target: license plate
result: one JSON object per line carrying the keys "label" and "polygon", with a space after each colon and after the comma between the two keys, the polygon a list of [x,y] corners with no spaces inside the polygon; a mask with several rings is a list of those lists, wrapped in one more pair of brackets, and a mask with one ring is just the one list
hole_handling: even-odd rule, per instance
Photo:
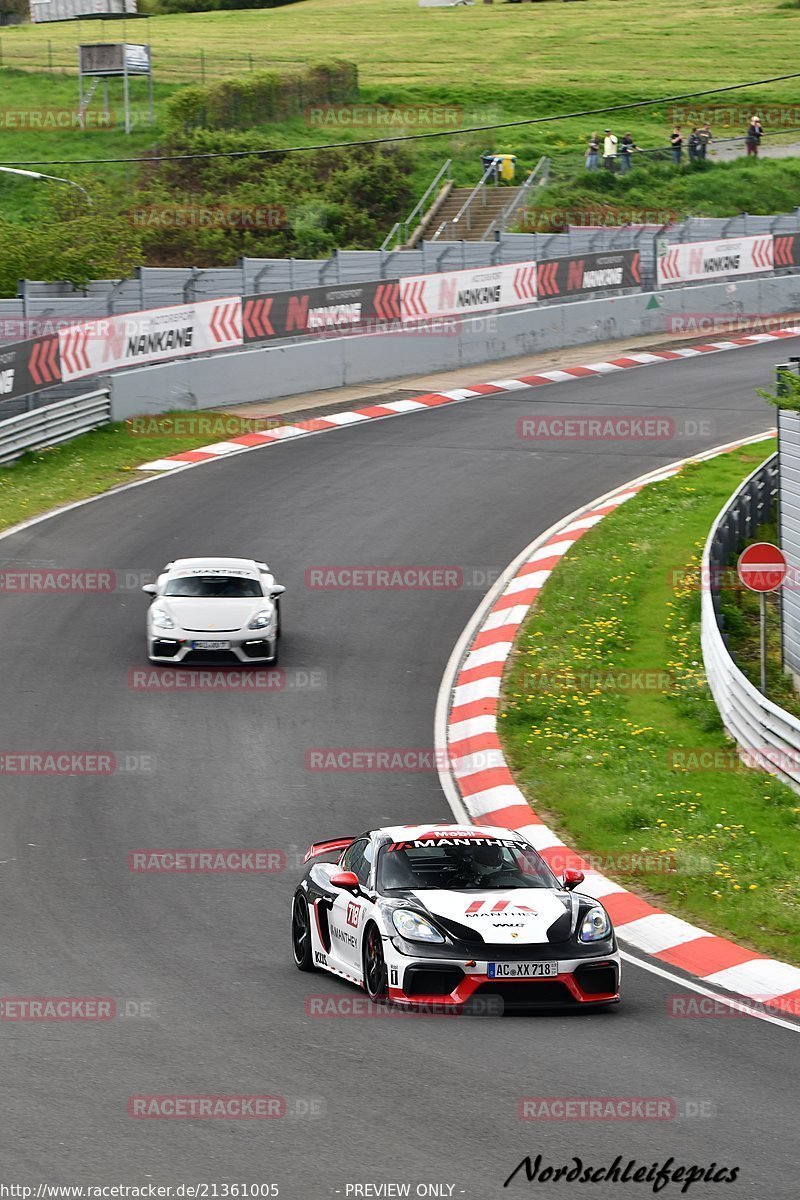
{"label": "license plate", "polygon": [[230,642],[222,640],[202,640],[198,641],[193,641],[192,646],[193,650],[226,650],[230,649]]}
{"label": "license plate", "polygon": [[553,977],[558,975],[559,965],[556,961],[550,962],[501,962],[488,964],[488,977],[494,979],[507,978],[511,979]]}

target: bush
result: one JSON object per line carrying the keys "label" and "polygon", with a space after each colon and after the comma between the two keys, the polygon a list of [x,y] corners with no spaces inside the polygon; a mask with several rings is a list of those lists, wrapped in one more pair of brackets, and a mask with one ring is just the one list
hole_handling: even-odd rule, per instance
{"label": "bush", "polygon": [[152,15],[225,10],[250,9],[263,9],[274,8],[298,2],[298,0],[150,0],[148,11]]}
{"label": "bush", "polygon": [[296,116],[309,106],[354,101],[358,96],[357,66],[349,62],[333,61],[313,65],[305,71],[291,72],[258,72],[224,80],[208,85],[183,88],[167,102],[165,113],[166,129],[173,134],[188,134],[197,129],[224,130],[242,130]]}

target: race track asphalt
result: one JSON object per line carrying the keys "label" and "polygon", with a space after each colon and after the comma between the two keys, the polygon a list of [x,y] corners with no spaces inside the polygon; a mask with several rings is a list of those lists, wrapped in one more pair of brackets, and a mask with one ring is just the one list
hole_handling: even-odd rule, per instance
{"label": "race track asphalt", "polygon": [[[130,671],[143,668],[145,599],[135,588],[94,595],[4,595],[0,604],[2,749],[101,750],[154,757],[153,769],[95,777],[0,777],[0,873],[2,996],[113,996],[122,1008],[146,1001],[149,1013],[93,1023],[1,1022],[2,1181],[21,1184],[278,1183],[281,1196],[307,1200],[356,1194],[354,1184],[452,1184],[452,1195],[484,1200],[502,1195],[616,1197],[653,1195],[650,1185],[503,1182],[528,1152],[558,1166],[576,1155],[598,1168],[616,1157],[741,1168],[735,1184],[695,1183],[689,1196],[730,1200],[798,1200],[796,1033],[752,1018],[675,1020],[666,1009],[676,984],[627,965],[622,1006],[608,1013],[510,1018],[315,1018],[305,1011],[309,995],[358,996],[347,984],[296,972],[289,952],[289,906],[298,855],[310,841],[380,825],[449,816],[434,772],[336,773],[307,770],[307,751],[327,747],[431,747],[435,697],[450,650],[489,582],[534,536],[575,507],[642,473],[699,450],[770,428],[775,417],[754,395],[792,344],[762,346],[506,394],[341,430],[222,460],[104,498],[0,540],[0,569],[93,568],[150,578],[172,557],[221,553],[266,558],[286,587],[282,665],[294,685],[278,691],[157,693],[130,687]],[[288,870],[264,876],[134,874],[127,867],[130,850],[160,847],[269,847],[288,855]],[[521,415],[667,415],[686,434],[667,441],[530,442],[515,433]],[[133,1120],[127,1114],[129,1095],[150,1094],[280,1094],[289,1111],[277,1120]],[[657,1122],[522,1122],[516,1104],[524,1096],[671,1097],[682,1115]],[[309,568],[350,565],[457,566],[466,585],[448,590],[317,590],[304,583]]]}

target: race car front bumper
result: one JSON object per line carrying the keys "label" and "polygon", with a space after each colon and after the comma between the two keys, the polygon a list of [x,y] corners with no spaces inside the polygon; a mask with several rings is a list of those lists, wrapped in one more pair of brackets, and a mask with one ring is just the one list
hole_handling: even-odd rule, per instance
{"label": "race car front bumper", "polygon": [[[233,633],[221,633],[217,639],[209,635],[204,638],[195,633],[179,630],[168,630],[156,637],[151,633],[148,638],[148,656],[151,661],[162,663],[228,664],[269,663],[275,661],[277,646],[277,637],[271,630],[250,630]],[[219,642],[225,645],[218,647],[203,647],[202,642]]]}
{"label": "race car front bumper", "polygon": [[[406,1006],[459,1007],[483,999],[492,1001],[490,1009],[552,1007],[586,1007],[616,1003],[620,998],[620,958],[615,949],[600,956],[563,957],[556,960],[557,974],[531,978],[520,978],[497,975],[497,962],[490,961],[421,958],[412,961],[398,954],[387,955],[390,1001]],[[519,960],[526,961],[536,956],[519,953]]]}

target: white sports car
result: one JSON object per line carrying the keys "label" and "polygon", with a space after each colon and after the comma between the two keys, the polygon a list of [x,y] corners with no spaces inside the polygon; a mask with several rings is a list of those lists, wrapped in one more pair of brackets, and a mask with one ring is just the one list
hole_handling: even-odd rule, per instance
{"label": "white sports car", "polygon": [[[460,1007],[473,998],[500,998],[504,1007],[608,1005],[619,1001],[620,959],[611,920],[600,902],[576,890],[584,879],[582,872],[567,870],[560,880],[521,833],[497,826],[426,825],[390,827],[311,845],[304,860],[311,863],[294,894],[292,912],[292,942],[295,965],[304,972],[320,968],[362,986],[371,998],[407,1005]],[[318,861],[336,853],[337,862]]]}
{"label": "white sports car", "polygon": [[147,621],[148,658],[154,662],[204,662],[277,663],[280,628],[280,597],[286,589],[276,583],[266,563],[254,560],[233,558],[196,558],[176,560],[167,564],[155,584],[145,584],[142,590],[152,598]]}

